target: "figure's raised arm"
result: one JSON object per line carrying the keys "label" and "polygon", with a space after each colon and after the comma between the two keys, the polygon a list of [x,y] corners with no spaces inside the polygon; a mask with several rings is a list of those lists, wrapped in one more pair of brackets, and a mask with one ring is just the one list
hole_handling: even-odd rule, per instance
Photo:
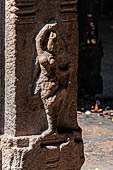
{"label": "figure's raised arm", "polygon": [[36,47],[38,55],[42,54],[44,50],[42,49],[44,49],[43,44],[43,42],[46,38],[47,33],[51,30],[55,30],[57,24],[56,21],[51,21],[51,22],[43,26],[43,27],[39,32],[36,38]]}

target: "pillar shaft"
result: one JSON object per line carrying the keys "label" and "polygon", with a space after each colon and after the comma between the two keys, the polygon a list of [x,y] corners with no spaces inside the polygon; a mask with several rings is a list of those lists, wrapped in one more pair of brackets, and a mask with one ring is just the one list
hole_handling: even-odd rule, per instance
{"label": "pillar shaft", "polygon": [[44,169],[67,170],[71,169],[74,170],[79,170],[84,162],[83,145],[81,134],[81,130],[77,123],[77,117],[76,113],[77,109],[77,76],[78,54],[78,38],[77,5],[77,0],[70,1],[64,0],[59,1],[57,0],[49,0],[51,1],[44,0],[40,1],[36,0],[6,0],[5,7],[5,108],[4,117],[5,121],[4,130],[4,134],[1,139],[2,153],[2,170],[35,170],[39,169],[46,170]]}

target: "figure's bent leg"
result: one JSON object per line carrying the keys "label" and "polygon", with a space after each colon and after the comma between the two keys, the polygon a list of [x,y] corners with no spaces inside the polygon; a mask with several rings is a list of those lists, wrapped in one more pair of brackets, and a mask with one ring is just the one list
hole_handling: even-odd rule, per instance
{"label": "figure's bent leg", "polygon": [[54,121],[51,116],[47,114],[47,119],[48,125],[48,129],[41,134],[41,136],[45,137],[46,136],[53,134],[55,131]]}

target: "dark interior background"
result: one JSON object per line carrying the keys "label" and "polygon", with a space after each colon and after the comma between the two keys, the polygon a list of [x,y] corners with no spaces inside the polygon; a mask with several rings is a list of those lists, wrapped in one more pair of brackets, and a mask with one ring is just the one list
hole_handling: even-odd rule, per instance
{"label": "dark interior background", "polygon": [[113,1],[107,0],[79,0],[78,5],[78,11],[79,15],[78,19],[79,31],[79,47],[78,68],[78,98],[85,98],[93,96],[97,96],[103,98],[113,98],[113,52],[112,48],[113,44],[112,40],[113,34]]}

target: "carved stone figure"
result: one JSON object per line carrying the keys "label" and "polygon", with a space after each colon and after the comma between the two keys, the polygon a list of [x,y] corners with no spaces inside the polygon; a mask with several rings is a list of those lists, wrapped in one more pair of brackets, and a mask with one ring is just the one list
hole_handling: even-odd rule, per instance
{"label": "carved stone figure", "polygon": [[[1,56],[2,63],[1,68],[3,67],[2,76],[2,86],[4,86],[1,90],[3,94],[1,97],[3,97],[3,134],[0,138],[0,169],[5,170],[38,170],[36,169],[43,170],[51,169],[58,170],[79,170],[84,162],[83,145],[81,134],[81,130],[78,126],[76,115],[77,105],[77,71],[78,41],[77,0],[64,0],[60,1],[46,0],[42,1],[34,0],[6,0],[5,3],[1,0],[1,24],[3,31],[3,35],[1,43],[3,42],[2,47],[3,54]],[[35,47],[34,46],[34,35],[36,36]]]}
{"label": "carved stone figure", "polygon": [[59,82],[57,78],[57,72],[59,72],[57,64],[54,57],[55,57],[54,51],[55,43],[55,42],[57,38],[56,31],[57,24],[54,20],[53,24],[52,22],[48,24],[47,24],[41,29],[36,38],[36,48],[38,55],[36,58],[34,73],[33,78],[33,84],[35,84],[34,95],[34,97],[40,94],[41,98],[43,102],[45,111],[47,115],[48,129],[41,135],[43,136],[54,133],[57,129],[57,125],[58,111],[56,111],[56,108],[61,109],[61,106],[65,99],[66,95],[66,90],[65,88],[61,88]]}

